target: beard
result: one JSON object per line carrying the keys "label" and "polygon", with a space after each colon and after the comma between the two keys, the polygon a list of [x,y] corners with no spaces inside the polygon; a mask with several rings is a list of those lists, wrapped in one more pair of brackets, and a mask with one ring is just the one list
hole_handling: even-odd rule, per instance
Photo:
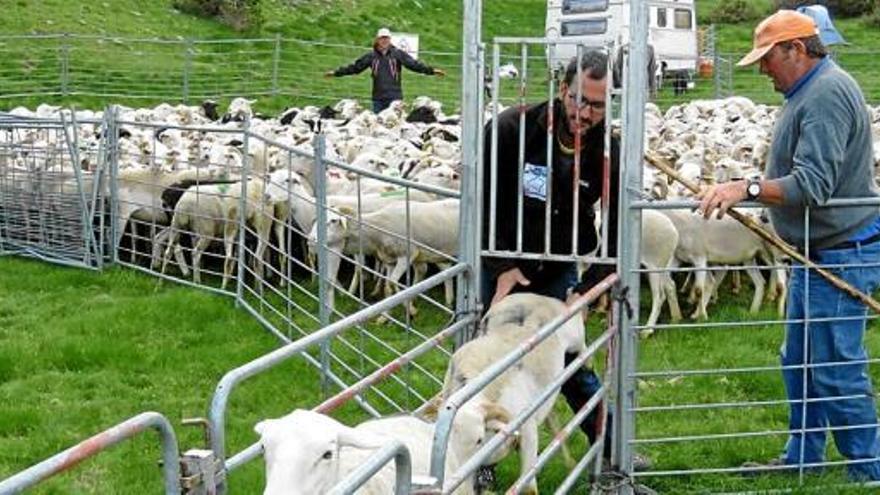
{"label": "beard", "polygon": [[582,136],[586,134],[595,124],[591,119],[587,118],[581,118],[578,123],[576,115],[567,115],[567,121],[566,119],[568,133],[572,136],[577,135],[578,126],[579,124],[579,131]]}

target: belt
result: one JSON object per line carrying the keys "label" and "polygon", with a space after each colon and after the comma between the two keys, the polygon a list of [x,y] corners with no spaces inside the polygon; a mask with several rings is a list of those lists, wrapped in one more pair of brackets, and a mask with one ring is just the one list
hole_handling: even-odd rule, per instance
{"label": "belt", "polygon": [[830,247],[823,249],[819,251],[849,249],[861,246],[872,244],[880,240],[880,232],[860,241],[855,241],[847,240]]}

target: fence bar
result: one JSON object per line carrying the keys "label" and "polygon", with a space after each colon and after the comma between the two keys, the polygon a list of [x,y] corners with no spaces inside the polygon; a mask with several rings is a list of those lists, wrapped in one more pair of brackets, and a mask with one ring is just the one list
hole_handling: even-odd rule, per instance
{"label": "fence bar", "polygon": [[[598,405],[607,393],[606,386],[601,386],[593,395],[577,412],[572,418],[544,449],[537,459],[536,464],[525,473],[509,488],[508,492],[519,493],[525,488],[528,482],[536,477],[538,472],[545,466],[575,430],[579,428],[581,423]],[[597,441],[593,447],[604,447],[604,433],[598,436]],[[589,462],[591,452],[588,452],[584,457],[589,459],[585,462]],[[582,360],[578,359],[579,366],[587,359]],[[594,454],[600,451],[596,448]]]}
{"label": "fence bar", "polygon": [[395,463],[395,474],[396,478],[394,495],[409,495],[411,490],[411,481],[412,469],[409,451],[400,440],[393,440],[372,455],[362,464],[331,489],[328,495],[348,495],[353,493],[383,468],[392,457]]}
{"label": "fence bar", "polygon": [[[612,462],[625,476],[633,472],[633,452],[629,440],[635,437],[635,415],[628,411],[635,407],[637,393],[635,380],[631,378],[638,361],[638,336],[631,326],[639,322],[640,276],[631,271],[640,267],[641,237],[641,211],[629,209],[629,202],[634,199],[629,190],[639,190],[642,182],[646,93],[647,81],[645,68],[647,64],[648,10],[646,2],[631,5],[629,16],[631,35],[623,84],[622,120],[626,125],[621,144],[621,175],[618,207],[622,217],[619,222],[618,237],[621,241],[618,250],[617,272],[621,274],[625,299],[616,305],[615,313],[620,331],[620,344],[617,350],[616,362],[620,363],[617,371],[617,388],[613,429]],[[627,494],[632,492],[632,486],[621,487],[619,493]]]}
{"label": "fence bar", "polygon": [[179,454],[176,437],[169,421],[162,415],[156,412],[144,412],[97,434],[88,439],[25,470],[0,482],[0,495],[9,495],[18,493],[37,484],[46,479],[71,468],[80,462],[138,434],[148,428],[154,428],[160,432],[163,452],[163,462],[162,467],[164,479],[165,493],[169,495],[180,493],[179,479],[180,475],[178,460]]}
{"label": "fence bar", "polygon": [[[483,49],[481,43],[482,0],[463,0],[463,34],[461,98],[462,127],[461,134],[462,179],[460,188],[459,223],[459,260],[472,268],[461,275],[456,299],[456,309],[459,315],[475,311],[478,303],[481,274],[481,263],[480,254],[482,233],[482,173],[483,129],[482,120],[483,110],[482,93],[484,73]],[[458,333],[457,345],[469,338],[466,332]]]}

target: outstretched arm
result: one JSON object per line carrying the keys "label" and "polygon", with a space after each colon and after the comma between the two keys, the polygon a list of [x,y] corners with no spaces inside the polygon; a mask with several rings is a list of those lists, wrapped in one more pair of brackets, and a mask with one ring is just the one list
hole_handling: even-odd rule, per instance
{"label": "outstretched arm", "polygon": [[338,77],[357,74],[360,73],[370,66],[373,56],[373,52],[368,52],[349,65],[341,67],[332,72],[332,76]]}
{"label": "outstretched arm", "polygon": [[437,73],[434,68],[415,59],[402,50],[397,50],[397,57],[404,66],[410,70],[428,75],[433,75]]}

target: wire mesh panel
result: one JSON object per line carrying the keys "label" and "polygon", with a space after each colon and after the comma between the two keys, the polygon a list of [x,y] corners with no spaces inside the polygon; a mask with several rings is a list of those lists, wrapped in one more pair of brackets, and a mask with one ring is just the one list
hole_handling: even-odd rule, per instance
{"label": "wire mesh panel", "polygon": [[66,119],[56,112],[55,118],[38,119],[6,114],[0,115],[0,244],[0,252],[5,254],[16,253],[59,263],[98,268],[103,261],[104,217],[103,210],[106,190],[101,186],[104,169],[104,157],[92,132],[100,121],[76,125],[68,112]]}
{"label": "wire mesh panel", "polygon": [[[59,100],[71,95],[92,98],[100,104],[141,104],[145,102],[178,101],[187,102],[240,96],[270,98],[279,97],[270,104],[273,108],[288,104],[291,96],[297,104],[327,105],[344,98],[354,98],[364,102],[369,102],[371,82],[369,69],[358,76],[329,80],[322,77],[325,72],[351,63],[372,48],[280,38],[199,40],[195,39],[148,39],[102,36],[70,35],[12,36],[0,37],[0,85],[5,88],[1,99],[41,96]],[[457,114],[461,69],[460,53],[422,51],[418,54],[420,61],[447,72],[446,77],[427,76],[408,71],[402,75],[405,99],[409,100],[422,95],[430,95],[445,105],[447,114]]]}

